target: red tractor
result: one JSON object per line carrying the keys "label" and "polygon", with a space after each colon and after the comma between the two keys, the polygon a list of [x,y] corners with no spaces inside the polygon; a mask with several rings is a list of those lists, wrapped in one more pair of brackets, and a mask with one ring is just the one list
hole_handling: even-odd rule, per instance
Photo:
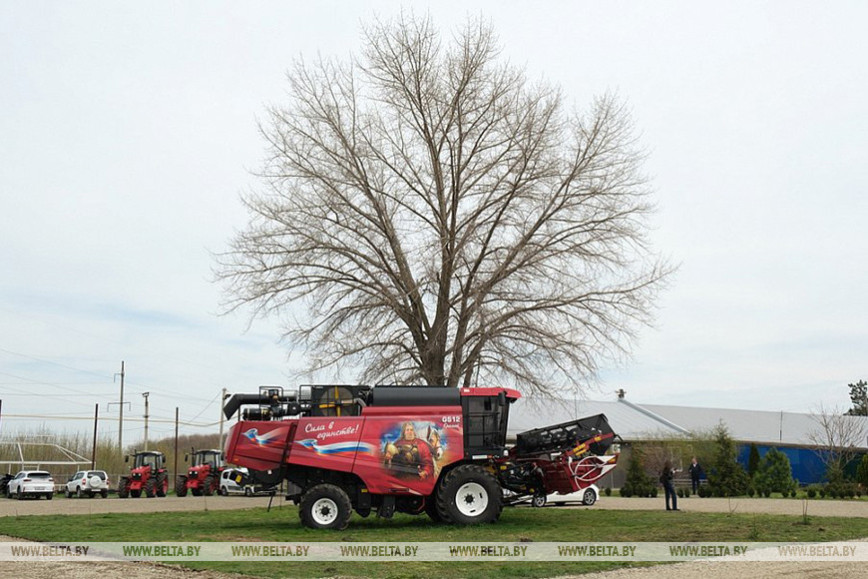
{"label": "red tractor", "polygon": [[218,489],[220,475],[225,468],[221,451],[213,449],[207,450],[193,450],[190,455],[185,455],[185,462],[192,456],[192,462],[187,474],[177,476],[174,493],[179,497],[186,496],[188,491],[195,496],[212,496]]}
{"label": "red tractor", "polygon": [[[168,473],[164,467],[165,461],[163,453],[154,451],[135,451],[134,460],[130,475],[121,477],[118,486],[118,497],[123,498],[131,497],[136,498],[140,497],[143,491],[147,497],[152,498],[156,496],[165,497],[168,490]],[[130,456],[125,456],[125,462],[129,462]]]}
{"label": "red tractor", "polygon": [[298,393],[285,394],[281,388],[265,388],[258,394],[236,394],[225,403],[224,412],[229,419],[243,406],[247,406],[227,437],[225,455],[228,462],[249,468],[257,483],[275,485],[288,480],[287,497],[298,504],[302,524],[312,528],[342,529],[347,526],[352,510],[364,517],[375,511],[379,516],[389,518],[396,512],[429,515],[433,520],[459,524],[471,524],[497,521],[505,504],[555,493],[573,493],[588,487],[616,465],[617,455],[607,455],[615,436],[603,414],[519,434],[514,448],[505,444],[510,404],[521,397],[517,391],[503,388],[458,388],[404,386],[307,386]]}

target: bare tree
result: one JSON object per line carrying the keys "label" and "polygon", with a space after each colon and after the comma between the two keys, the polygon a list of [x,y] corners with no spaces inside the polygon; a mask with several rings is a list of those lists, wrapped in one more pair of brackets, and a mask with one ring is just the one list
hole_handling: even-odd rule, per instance
{"label": "bare tree", "polygon": [[638,327],[649,322],[652,302],[670,269],[647,246],[645,217],[650,210],[647,187],[628,114],[612,95],[598,98],[587,115],[567,113],[559,90],[540,82],[529,82],[523,70],[500,62],[498,45],[490,26],[473,20],[445,44],[429,19],[403,17],[392,23],[378,22],[364,31],[364,55],[349,62],[320,59],[311,65],[299,60],[289,74],[289,103],[272,108],[260,128],[270,151],[262,175],[267,190],[243,198],[252,219],[220,260],[218,275],[227,285],[233,309],[251,303],[256,315],[289,314],[285,338],[309,348],[312,371],[352,364],[362,369],[360,379],[468,386],[480,380],[511,379],[526,391],[541,391],[594,376],[600,359],[625,355]]}
{"label": "bare tree", "polygon": [[818,455],[828,470],[833,465],[842,468],[854,458],[863,452],[867,444],[866,439],[868,435],[868,419],[863,417],[846,415],[839,408],[827,409],[821,404],[817,411],[811,414],[812,420],[816,423],[816,427],[807,433],[807,439],[819,450]]}

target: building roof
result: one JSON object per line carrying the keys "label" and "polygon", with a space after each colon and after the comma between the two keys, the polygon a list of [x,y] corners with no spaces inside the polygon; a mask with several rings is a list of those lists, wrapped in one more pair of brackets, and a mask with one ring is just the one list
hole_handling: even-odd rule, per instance
{"label": "building roof", "polygon": [[[819,432],[819,425],[814,415],[799,413],[640,404],[621,398],[615,401],[597,401],[531,397],[516,400],[510,413],[508,436],[513,437],[520,432],[598,414],[605,414],[613,430],[626,441],[663,439],[699,432],[707,432],[722,423],[736,441],[772,445],[812,446],[811,434]],[[860,438],[860,448],[868,448],[868,417],[845,416],[840,418],[862,428],[863,434]]]}

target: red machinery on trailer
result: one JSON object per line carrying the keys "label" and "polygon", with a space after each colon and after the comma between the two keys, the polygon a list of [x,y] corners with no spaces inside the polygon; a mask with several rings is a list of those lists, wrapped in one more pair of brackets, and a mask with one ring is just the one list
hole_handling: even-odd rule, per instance
{"label": "red machinery on trailer", "polygon": [[516,446],[507,447],[506,437],[510,405],[521,396],[516,390],[501,388],[460,388],[405,386],[309,386],[288,395],[281,388],[265,387],[257,394],[236,394],[227,401],[223,411],[229,419],[243,406],[247,407],[229,433],[224,454],[227,462],[247,467],[260,484],[276,484],[288,480],[288,497],[298,502],[302,524],[314,528],[344,529],[353,510],[365,517],[375,510],[380,517],[391,517],[395,511],[416,514],[427,513],[432,519],[460,525],[496,521],[504,504],[554,493],[572,493],[588,487],[616,465],[617,455],[607,455],[615,436],[603,414],[518,434]]}

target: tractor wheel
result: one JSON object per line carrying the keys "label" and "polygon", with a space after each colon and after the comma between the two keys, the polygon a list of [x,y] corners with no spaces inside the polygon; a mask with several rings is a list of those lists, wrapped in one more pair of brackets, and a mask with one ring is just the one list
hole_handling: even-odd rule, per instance
{"label": "tractor wheel", "polygon": [[176,479],[175,490],[175,494],[179,497],[183,497],[187,495],[187,485],[186,487],[187,477],[185,476],[178,476]]}
{"label": "tractor wheel", "polygon": [[202,483],[202,494],[206,496],[212,496],[214,492],[215,488],[215,479],[211,476],[207,476]]}
{"label": "tractor wheel", "polygon": [[582,496],[582,504],[586,506],[590,506],[596,503],[597,496],[593,489],[588,488],[584,492]]}
{"label": "tractor wheel", "polygon": [[351,502],[346,492],[338,486],[331,484],[321,484],[313,487],[303,494],[299,508],[299,513],[302,524],[307,527],[317,529],[343,530],[348,524],[352,510]]}
{"label": "tractor wheel", "polygon": [[437,512],[444,520],[458,524],[473,524],[494,522],[499,518],[502,508],[502,490],[493,475],[480,466],[471,464],[460,466],[450,471],[441,481],[437,496]]}
{"label": "tractor wheel", "polygon": [[543,494],[535,494],[532,498],[531,503],[533,507],[541,508],[545,506],[547,502],[547,495]]}
{"label": "tractor wheel", "polygon": [[129,480],[126,476],[119,479],[118,490],[118,497],[124,499],[130,496]]}
{"label": "tractor wheel", "polygon": [[157,497],[163,497],[167,496],[168,492],[168,476],[165,474],[159,474],[157,480],[156,493]]}
{"label": "tractor wheel", "polygon": [[146,493],[147,498],[153,498],[156,496],[157,482],[155,477],[149,478],[144,487],[145,495]]}

